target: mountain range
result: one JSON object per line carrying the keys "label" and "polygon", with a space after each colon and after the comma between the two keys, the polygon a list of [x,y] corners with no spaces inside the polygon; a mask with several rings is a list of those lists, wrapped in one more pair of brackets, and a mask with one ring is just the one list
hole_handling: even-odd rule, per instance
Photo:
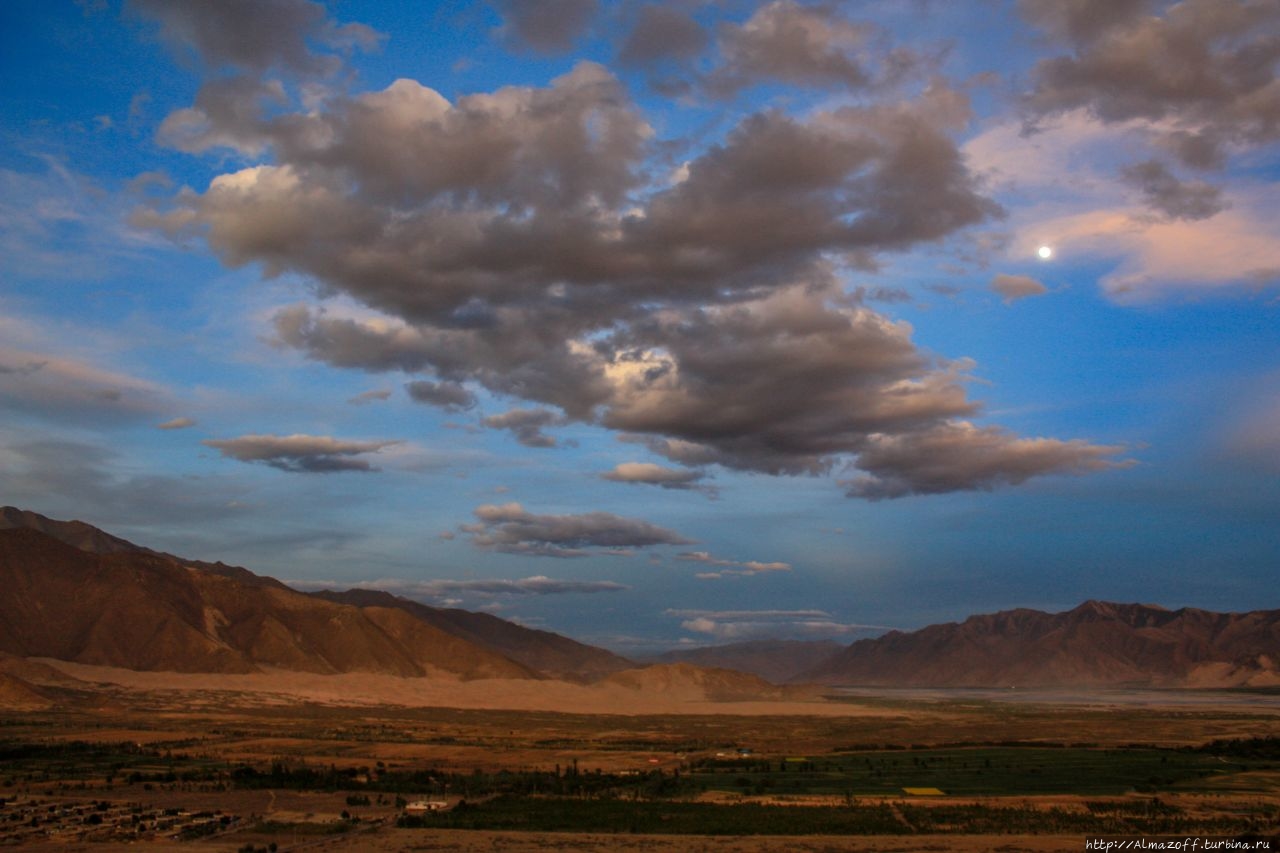
{"label": "mountain range", "polygon": [[237,674],[281,669],[307,673],[371,673],[412,678],[552,680],[729,698],[780,696],[770,683],[911,687],[1010,686],[1080,686],[1226,687],[1280,685],[1280,610],[1228,613],[1090,601],[1062,614],[1019,609],[857,641],[846,647],[830,642],[762,641],[668,653],[646,669],[610,651],[480,613],[431,606],[376,590],[302,592],[240,567],[189,560],[136,545],[80,521],[57,521],[27,510],[0,507],[0,646],[0,699],[36,702],[13,662],[36,658],[145,671]]}
{"label": "mountain range", "polygon": [[1193,608],[1170,610],[1158,606],[1088,601],[1069,611],[1051,614],[1026,608],[970,617],[963,622],[934,625],[912,632],[892,631],[878,638],[860,640],[800,676],[798,680],[828,684],[905,687],[1024,686],[1072,686],[1227,687],[1280,685],[1280,610],[1222,614]]}

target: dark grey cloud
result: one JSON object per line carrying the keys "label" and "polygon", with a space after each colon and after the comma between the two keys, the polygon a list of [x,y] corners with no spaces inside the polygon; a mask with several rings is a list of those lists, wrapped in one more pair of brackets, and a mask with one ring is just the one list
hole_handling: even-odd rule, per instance
{"label": "dark grey cloud", "polygon": [[476,406],[476,397],[458,382],[433,382],[425,380],[417,380],[405,384],[406,391],[414,401],[438,407],[447,411],[456,412],[466,410]]}
{"label": "dark grey cloud", "polygon": [[173,111],[163,120],[156,133],[156,138],[161,144],[189,153],[199,153],[215,148],[226,148],[259,156],[269,144],[269,123],[265,116],[266,109],[286,104],[288,99],[283,85],[277,80],[262,81],[247,75],[210,80],[201,87],[192,106]]}
{"label": "dark grey cloud", "polygon": [[662,544],[693,544],[690,540],[677,533],[642,520],[623,517],[604,512],[593,512],[570,515],[539,515],[528,512],[518,502],[502,505],[483,505],[473,510],[479,523],[464,525],[459,529],[470,535],[473,543],[482,548],[524,555],[560,557],[580,557],[599,553],[628,554],[632,549]]}
{"label": "dark grey cloud", "polygon": [[591,24],[598,10],[598,0],[492,0],[492,4],[503,14],[504,29],[509,37],[517,43],[544,54],[553,54],[567,52]]}
{"label": "dark grey cloud", "polygon": [[276,68],[307,74],[331,74],[341,67],[340,53],[355,47],[370,49],[376,47],[382,36],[363,24],[340,24],[330,18],[323,4],[300,0],[129,0],[127,6],[133,13],[159,22],[161,38],[180,52],[190,52],[210,69],[229,67],[260,73]]}
{"label": "dark grey cloud", "polygon": [[513,409],[504,413],[483,418],[481,423],[486,427],[511,431],[519,443],[525,446],[537,448],[550,448],[558,445],[555,438],[546,434],[542,431],[544,427],[562,425],[567,422],[562,416],[549,409]]}
{"label": "dark grey cloud", "polygon": [[[951,450],[922,439],[980,410],[963,388],[971,363],[935,358],[912,343],[910,330],[841,291],[840,271],[876,265],[876,256],[946,239],[1002,214],[966,166],[953,137],[971,118],[967,96],[937,83],[906,102],[873,102],[794,117],[771,111],[750,116],[667,179],[650,128],[615,76],[586,61],[542,88],[514,86],[451,100],[413,81],[401,79],[383,91],[334,98],[317,109],[274,116],[251,129],[275,161],[215,178],[205,192],[184,191],[137,220],[180,237],[201,236],[227,263],[301,274],[374,310],[353,317],[299,305],[283,309],[273,318],[279,342],[337,367],[422,374],[422,395],[462,403],[462,389],[477,388],[536,405],[483,419],[531,446],[552,446],[546,427],[580,421],[617,430],[682,466],[713,464],[773,474],[819,474],[875,454],[887,438],[918,442],[940,457]],[[782,33],[838,17],[833,9],[775,2],[753,17]],[[897,472],[877,467],[877,477],[901,476],[911,494],[934,490],[905,459]],[[866,35],[859,24],[835,27],[850,46]],[[979,470],[954,488],[986,487],[994,480]],[[368,463],[344,455],[323,460],[346,468]],[[1071,468],[1045,464],[1035,474]]]}
{"label": "dark grey cloud", "polygon": [[1018,8],[1025,18],[1051,34],[1079,46],[1091,44],[1117,27],[1130,25],[1144,17],[1154,9],[1153,0],[1018,0]]}
{"label": "dark grey cloud", "polygon": [[704,51],[710,41],[709,33],[685,10],[660,3],[651,3],[642,7],[636,21],[619,49],[618,62],[624,66],[645,66],[672,60],[679,62],[691,60]]}
{"label": "dark grey cloud", "polygon": [[624,591],[631,587],[612,581],[581,581],[558,579],[538,575],[517,579],[458,580],[442,579],[420,581],[404,579],[384,579],[354,583],[328,581],[288,580],[288,584],[301,590],[330,589],[338,590],[355,589],[369,589],[378,590],[409,598],[434,598],[466,594],[522,596],[537,596],[571,594],[589,594]]}
{"label": "dark grey cloud", "polygon": [[1041,282],[1031,277],[1023,275],[997,274],[992,281],[990,286],[992,290],[1001,296],[1006,305],[1025,298],[1043,295],[1048,292],[1048,288]]}
{"label": "dark grey cloud", "polygon": [[411,80],[334,105],[330,112],[274,119],[271,138],[284,162],[221,176],[202,194],[181,194],[172,210],[140,215],[138,221],[179,234],[198,233],[231,265],[262,262],[269,271],[307,273],[394,316],[438,329],[436,350],[449,350],[442,333],[463,332],[504,350],[524,345],[543,348],[615,321],[652,300],[712,301],[750,292],[827,252],[860,259],[938,239],[999,214],[966,167],[948,130],[968,119],[967,99],[952,91],[935,89],[910,105],[843,108],[802,121],[773,112],[749,117],[726,140],[688,164],[688,179],[652,192],[641,210],[631,198],[650,131],[605,69],[585,62],[544,90],[510,87],[492,95],[466,97],[453,104]]}
{"label": "dark grey cloud", "polygon": [[824,473],[841,455],[860,452],[871,434],[910,432],[977,409],[966,397],[961,380],[966,364],[935,364],[911,343],[909,327],[861,306],[840,306],[837,291],[795,286],[753,303],[706,309],[638,324],[616,347],[623,378],[601,422],[620,432],[653,436],[648,448],[684,465],[713,463],[776,474]]}
{"label": "dark grey cloud", "polygon": [[286,436],[268,435],[247,435],[232,439],[206,439],[202,444],[217,449],[226,457],[245,462],[265,464],[284,471],[311,473],[328,473],[348,471],[379,471],[364,457],[401,442],[395,441],[354,441],[337,439],[332,437],[295,434]]}
{"label": "dark grey cloud", "polygon": [[844,17],[838,4],[802,5],[791,0],[773,0],[757,10],[744,24],[722,24],[718,40],[722,63],[704,81],[710,90],[725,95],[762,81],[778,81],[794,85],[819,88],[864,89],[897,81],[917,67],[920,60],[907,49],[890,49],[881,30],[870,23],[850,21]]}
{"label": "dark grey cloud", "polygon": [[1139,189],[1148,207],[1170,220],[1180,220],[1195,221],[1210,218],[1230,206],[1222,197],[1221,188],[1202,181],[1182,181],[1162,163],[1154,159],[1124,167],[1121,171],[1122,178],[1126,183]]}
{"label": "dark grey cloud", "polygon": [[1185,0],[1179,3],[1103,2],[1097,0],[1063,3],[1038,0],[1021,4],[1027,16],[1072,48],[1071,54],[1040,60],[1033,72],[1034,86],[1025,101],[1031,115],[1042,118],[1082,107],[1107,124],[1138,119],[1160,124],[1157,132],[1186,165],[1203,168],[1221,164],[1225,144],[1259,145],[1280,140],[1280,91],[1275,84],[1277,64],[1280,60],[1280,5],[1270,0]]}
{"label": "dark grey cloud", "polygon": [[1067,441],[1043,438],[1020,438],[998,427],[978,427],[966,422],[949,422],[925,431],[903,435],[875,437],[857,458],[857,467],[867,473],[845,482],[849,495],[873,500],[902,497],[911,494],[935,494],[1019,484],[1032,477],[1049,473],[1078,474],[1127,466],[1133,463],[1112,459],[1124,451],[1124,447],[1095,445],[1079,440]]}

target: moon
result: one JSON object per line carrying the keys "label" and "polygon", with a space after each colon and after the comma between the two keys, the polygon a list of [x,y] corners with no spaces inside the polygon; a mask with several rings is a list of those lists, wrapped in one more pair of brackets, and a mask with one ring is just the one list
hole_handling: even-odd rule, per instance
{"label": "moon", "polygon": [[1037,250],[1037,256],[1045,261],[1053,256],[1053,248],[1047,245],[1041,245]]}

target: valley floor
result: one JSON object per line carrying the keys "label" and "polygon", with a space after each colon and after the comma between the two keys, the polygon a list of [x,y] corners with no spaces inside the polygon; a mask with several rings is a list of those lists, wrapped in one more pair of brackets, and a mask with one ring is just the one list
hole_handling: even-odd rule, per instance
{"label": "valley floor", "polygon": [[[958,694],[861,693],[830,700],[815,694],[775,695],[760,701],[714,702],[683,685],[663,693],[546,682],[448,682],[369,676],[215,676],[138,673],[37,660],[23,671],[40,694],[0,706],[0,825],[21,849],[185,851],[215,853],[255,849],[347,851],[751,851],[1084,850],[1085,833],[1119,828],[1222,834],[1280,835],[1280,703],[1270,693],[1176,694],[1127,702],[1101,694],[1050,703]],[[416,828],[400,826],[407,803],[427,799],[447,802],[450,810],[409,820]]]}

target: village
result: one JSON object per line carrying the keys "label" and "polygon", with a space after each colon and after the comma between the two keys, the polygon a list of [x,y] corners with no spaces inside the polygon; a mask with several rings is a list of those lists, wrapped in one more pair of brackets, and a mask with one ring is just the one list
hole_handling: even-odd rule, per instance
{"label": "village", "polygon": [[20,844],[37,842],[180,840],[194,840],[239,828],[242,820],[239,816],[218,811],[189,811],[176,808],[157,808],[139,803],[21,796],[0,798],[0,844]]}

